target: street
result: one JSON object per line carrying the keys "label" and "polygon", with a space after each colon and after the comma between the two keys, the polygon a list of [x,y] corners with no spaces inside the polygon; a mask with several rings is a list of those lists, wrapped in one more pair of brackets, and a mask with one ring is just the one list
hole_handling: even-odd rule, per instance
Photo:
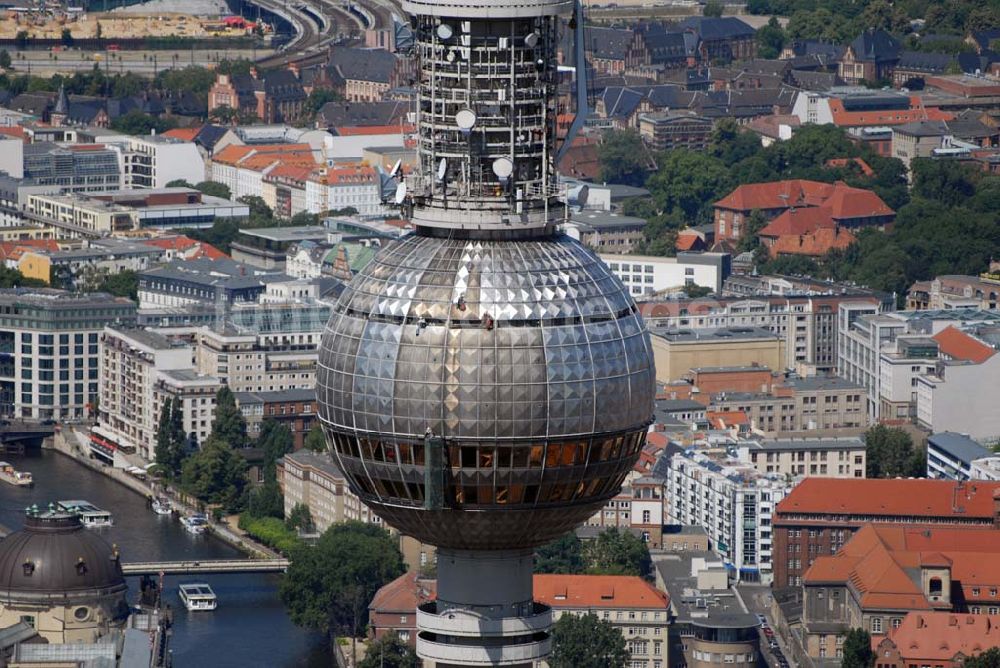
{"label": "street", "polygon": [[[786,641],[776,630],[769,636],[762,627],[759,632],[761,639],[761,656],[768,666],[775,668],[780,668],[784,665],[793,665],[793,659],[795,655],[788,646]],[[753,614],[764,615],[767,619],[767,626],[771,629],[777,629],[771,614],[771,589],[766,586],[751,584],[742,584],[737,587],[739,594],[747,608]],[[769,644],[772,639],[777,642],[781,655],[787,662],[783,665]]]}

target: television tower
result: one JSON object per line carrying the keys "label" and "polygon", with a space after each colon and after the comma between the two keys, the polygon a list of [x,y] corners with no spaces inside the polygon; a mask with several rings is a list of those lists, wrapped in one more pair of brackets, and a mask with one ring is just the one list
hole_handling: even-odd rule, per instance
{"label": "television tower", "polygon": [[[403,9],[411,15],[418,74],[416,124],[417,167],[396,190],[395,198],[417,231],[385,246],[340,295],[322,339],[317,382],[320,417],[334,457],[355,493],[391,527],[437,547],[437,598],[417,609],[417,654],[438,666],[531,666],[550,652],[551,609],[532,600],[532,550],[574,529],[614,496],[639,455],[653,414],[654,366],[647,330],[627,289],[592,252],[558,230],[569,208],[556,176],[557,31],[562,17],[575,15],[578,106],[584,107],[582,16],[569,0],[403,0]],[[570,133],[584,120],[579,112]]]}

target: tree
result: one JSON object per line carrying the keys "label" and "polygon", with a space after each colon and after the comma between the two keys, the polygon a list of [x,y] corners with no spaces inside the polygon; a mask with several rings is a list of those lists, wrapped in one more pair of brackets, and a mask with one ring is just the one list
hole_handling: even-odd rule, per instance
{"label": "tree", "polygon": [[593,612],[580,616],[569,614],[562,615],[553,627],[552,638],[552,649],[548,662],[550,668],[625,668],[630,660],[631,656],[622,633],[608,622],[600,619]]}
{"label": "tree", "polygon": [[185,179],[174,179],[166,184],[166,187],[171,188],[177,187],[188,188],[194,188],[196,187]]}
{"label": "tree", "polygon": [[366,654],[363,660],[358,663],[358,668],[419,668],[422,664],[413,649],[401,640],[397,634],[390,632],[369,644]]}
{"label": "tree", "polygon": [[852,628],[846,632],[843,647],[842,668],[870,668],[874,663],[874,654],[871,648],[871,635],[862,628]]}
{"label": "tree", "polygon": [[161,119],[138,110],[133,110],[110,121],[112,129],[126,134],[138,136],[148,135],[154,132],[161,133],[176,126],[176,122],[172,119]]}
{"label": "tree", "polygon": [[8,51],[4,49],[5,50],[0,50],[0,68],[7,70],[11,69],[12,65],[12,60],[10,55]]}
{"label": "tree", "polygon": [[284,498],[277,480],[273,474],[249,493],[246,513],[251,517],[273,517],[279,519],[284,519]]}
{"label": "tree", "polygon": [[186,459],[182,465],[181,482],[183,488],[202,501],[208,503],[219,504],[231,511],[239,508],[246,483],[246,460],[235,451],[230,445],[216,437],[210,435],[200,450]]}
{"label": "tree", "polygon": [[42,280],[34,278],[27,278],[18,270],[9,268],[5,266],[0,266],[0,288],[29,287],[46,287],[48,283]]}
{"label": "tree", "polygon": [[97,291],[106,292],[116,296],[127,297],[133,300],[137,300],[138,286],[138,275],[136,271],[132,270],[124,270],[117,273],[105,275],[97,286]]}
{"label": "tree", "polygon": [[659,168],[649,179],[646,185],[659,209],[664,212],[676,211],[683,216],[685,222],[694,224],[711,222],[712,218],[713,203],[730,192],[734,188],[733,167],[705,153],[683,149],[666,152],[657,159]]}
{"label": "tree", "polygon": [[571,531],[558,539],[538,548],[535,553],[535,573],[572,574],[582,574],[585,570],[585,565],[583,557],[583,545],[575,533]]}
{"label": "tree", "polygon": [[63,47],[70,48],[74,46],[75,41],[70,29],[64,27],[61,32],[60,40]]}
{"label": "tree", "polygon": [[367,625],[368,605],[378,589],[406,572],[397,542],[381,527],[356,521],[350,521],[331,526],[314,545],[300,545],[292,550],[291,563],[280,585],[279,592],[291,619],[296,625],[317,630],[332,638],[338,634],[348,634],[353,638],[359,636]]}
{"label": "tree", "polygon": [[232,196],[231,190],[224,184],[213,181],[203,181],[194,186],[194,187],[205,195],[217,197],[229,200]]}
{"label": "tree", "polygon": [[304,106],[307,111],[315,116],[327,103],[337,101],[339,98],[334,90],[327,88],[314,88],[309,95]]}
{"label": "tree", "polygon": [[170,425],[170,417],[173,403],[173,399],[169,398],[162,405],[156,436],[156,440],[154,452],[156,462],[167,476],[171,477],[176,474],[176,468],[174,464]]}
{"label": "tree", "polygon": [[963,664],[963,668],[1000,668],[1000,648],[996,647],[992,647],[978,656],[966,658]]}
{"label": "tree", "polygon": [[786,40],[786,36],[776,17],[772,16],[766,25],[761,27],[757,32],[755,36],[758,44],[758,51],[759,57],[767,59],[776,59],[780,54],[784,46]]}
{"label": "tree", "polygon": [[262,426],[255,446],[263,450],[264,454],[265,467],[273,469],[277,460],[294,449],[294,437],[287,426],[273,419],[265,419]]}
{"label": "tree", "polygon": [[261,222],[273,223],[273,211],[260,196],[251,195],[239,197],[237,201],[248,206],[250,210],[250,217]]}
{"label": "tree", "polygon": [[16,33],[15,40],[15,44],[18,50],[22,50],[26,48],[28,44],[30,38],[29,33],[25,30],[21,30]]}
{"label": "tree", "polygon": [[720,0],[707,0],[703,7],[703,16],[708,17],[713,17],[717,18],[722,17],[724,10],[724,6]]}
{"label": "tree", "polygon": [[297,531],[301,531],[305,533],[311,533],[315,528],[309,507],[301,503],[297,503],[289,513],[286,522],[286,527],[290,530]]}
{"label": "tree", "polygon": [[900,428],[878,424],[868,429],[864,435],[868,478],[921,477],[926,476],[926,465],[925,456],[921,449],[915,446],[909,433]]}
{"label": "tree", "polygon": [[304,448],[314,452],[327,452],[327,446],[326,439],[321,424],[317,421],[307,435],[304,441]]}
{"label": "tree", "polygon": [[609,183],[641,186],[645,180],[647,163],[646,150],[638,133],[633,130],[612,130],[604,134],[598,149],[598,157],[600,168],[600,177],[602,181]]}
{"label": "tree", "polygon": [[616,528],[610,528],[600,533],[596,538],[585,545],[583,551],[587,572],[591,574],[608,575],[623,575],[644,576],[651,568],[651,560],[648,549],[645,543],[628,531],[622,531]]}
{"label": "tree", "polygon": [[740,239],[737,245],[738,251],[755,251],[760,244],[759,233],[769,222],[760,210],[753,210],[750,216],[747,220],[746,226]]}
{"label": "tree", "polygon": [[215,439],[233,448],[244,448],[247,443],[247,428],[245,419],[235,402],[235,398],[232,392],[226,385],[217,391],[215,415],[209,440]]}

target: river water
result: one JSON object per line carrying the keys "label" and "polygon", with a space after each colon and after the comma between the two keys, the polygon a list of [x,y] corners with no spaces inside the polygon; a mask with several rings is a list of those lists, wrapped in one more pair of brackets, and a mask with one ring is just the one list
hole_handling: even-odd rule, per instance
{"label": "river water", "polygon": [[[332,663],[321,635],[295,627],[286,614],[276,590],[281,576],[270,574],[226,574],[218,575],[171,576],[165,577],[164,598],[176,610],[171,646],[177,668],[288,667],[327,668]],[[22,489],[0,482],[0,524],[14,531],[23,526],[24,508],[32,504],[42,507],[59,500],[83,499],[114,514],[115,526],[93,530],[120,547],[123,561],[142,561],[231,558],[243,556],[239,551],[211,535],[195,536],[185,532],[175,516],[158,516],[148,509],[142,496],[56,452],[43,451],[39,454],[22,456],[10,455],[5,456],[17,469],[31,471],[35,481],[34,489]],[[178,582],[207,581],[219,597],[219,607],[216,611],[191,613],[185,610],[177,595]],[[129,578],[130,596],[134,602],[138,594],[138,578]]]}

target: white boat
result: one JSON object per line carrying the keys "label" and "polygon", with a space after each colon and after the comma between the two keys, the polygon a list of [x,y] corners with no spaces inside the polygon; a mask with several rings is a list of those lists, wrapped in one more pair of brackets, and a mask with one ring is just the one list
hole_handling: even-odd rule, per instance
{"label": "white boat", "polygon": [[182,518],[181,517],[181,522],[187,531],[193,534],[201,534],[205,532],[208,524],[206,516],[202,514],[193,514]]}
{"label": "white boat", "polygon": [[84,500],[63,500],[56,503],[60,510],[67,512],[74,513],[80,516],[83,526],[89,528],[109,527],[114,525],[113,517],[111,513],[100,509],[89,502]]}
{"label": "white boat", "polygon": [[0,480],[16,486],[27,487],[32,487],[34,483],[32,476],[30,472],[16,470],[9,462],[0,462]]}
{"label": "white boat", "polygon": [[170,515],[173,511],[172,507],[169,500],[163,497],[156,497],[152,502],[151,507],[154,513],[158,515]]}
{"label": "white boat", "polygon": [[189,583],[179,585],[179,595],[187,610],[192,611],[210,611],[217,609],[217,598],[210,586],[206,583]]}

